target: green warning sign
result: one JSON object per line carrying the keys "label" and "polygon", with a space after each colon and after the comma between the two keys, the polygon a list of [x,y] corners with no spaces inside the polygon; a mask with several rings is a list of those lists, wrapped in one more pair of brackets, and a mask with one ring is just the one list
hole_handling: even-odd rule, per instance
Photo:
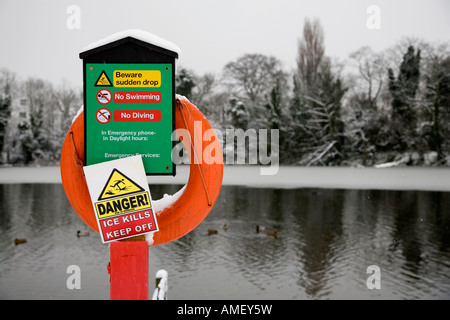
{"label": "green warning sign", "polygon": [[175,128],[174,114],[173,69],[173,64],[135,63],[85,63],[85,164],[90,165],[107,161],[138,155],[142,156],[146,174],[164,174],[173,175],[175,170],[172,160],[172,133]]}

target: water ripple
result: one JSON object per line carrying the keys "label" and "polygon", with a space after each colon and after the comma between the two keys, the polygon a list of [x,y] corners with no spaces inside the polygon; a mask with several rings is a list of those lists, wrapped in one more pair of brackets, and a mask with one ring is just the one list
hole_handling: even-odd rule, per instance
{"label": "water ripple", "polygon": [[[224,186],[214,210],[194,231],[171,243],[150,248],[150,276],[163,267],[169,274],[169,299],[450,299],[450,212],[450,194],[433,192],[305,189],[258,189]],[[0,299],[81,299],[109,299],[108,275],[106,269],[109,259],[109,248],[102,244],[97,234],[82,239],[75,236],[76,230],[86,230],[86,226],[70,207],[61,185],[50,185],[43,188],[38,185],[0,185]],[[83,273],[83,290],[77,292],[66,289],[66,267],[72,264],[80,265]],[[381,290],[369,290],[366,284],[368,277],[367,266],[378,265],[381,271]],[[26,244],[16,246],[12,241],[16,236],[29,239]],[[257,233],[255,225],[265,225],[265,231]],[[268,231],[277,231],[277,237],[267,236]],[[216,234],[208,235],[208,230],[217,230]]]}

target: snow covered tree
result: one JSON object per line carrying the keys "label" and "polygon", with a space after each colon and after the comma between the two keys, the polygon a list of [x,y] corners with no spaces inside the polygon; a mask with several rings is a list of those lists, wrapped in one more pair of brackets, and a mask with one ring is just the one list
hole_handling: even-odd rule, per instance
{"label": "snow covered tree", "polygon": [[431,150],[437,151],[438,155],[438,160],[444,160],[444,151],[449,152],[450,142],[448,137],[450,136],[450,130],[449,126],[450,120],[450,56],[447,51],[441,52],[436,50],[428,58],[425,79],[425,99],[424,103],[426,120],[421,127],[425,127],[425,133],[429,146]]}
{"label": "snow covered tree", "polygon": [[378,99],[383,88],[385,78],[385,74],[387,66],[384,55],[381,53],[374,53],[370,47],[365,46],[350,54],[350,60],[356,64],[357,72],[356,78],[352,85],[354,87],[354,91],[358,94],[362,106],[366,109],[371,109],[376,110]]}
{"label": "snow covered tree", "polygon": [[5,145],[5,141],[7,125],[11,115],[11,107],[13,86],[15,86],[15,74],[4,68],[0,70],[0,164],[3,160],[2,151]]}
{"label": "snow covered tree", "polygon": [[343,116],[346,126],[346,137],[347,141],[346,148],[350,160],[355,160],[364,165],[374,165],[378,151],[385,151],[385,147],[391,145],[389,114],[384,110],[387,105],[383,99],[387,92],[386,79],[386,71],[388,68],[388,62],[384,52],[374,52],[371,48],[364,46],[349,55],[348,63],[351,73],[347,75],[346,81],[346,85],[349,89],[344,110]]}
{"label": "snow covered tree", "polygon": [[415,106],[415,98],[417,90],[419,86],[420,74],[420,50],[415,50],[414,46],[409,46],[408,51],[404,54],[402,62],[400,66],[398,75],[396,78],[391,67],[388,70],[389,84],[389,89],[392,99],[392,108],[393,134],[396,140],[394,148],[400,151],[404,151],[410,148],[413,148],[416,141],[415,127],[417,118]]}
{"label": "snow covered tree", "polygon": [[211,73],[206,73],[206,74],[199,76],[193,73],[193,77],[195,85],[192,89],[191,93],[191,97],[190,101],[198,107],[206,116],[210,116],[216,113],[219,117],[219,112],[218,108],[215,94],[216,80],[215,75]]}
{"label": "snow covered tree", "polygon": [[82,92],[79,92],[72,88],[67,82],[63,80],[60,86],[56,87],[52,92],[52,101],[51,103],[55,105],[55,111],[59,114],[61,114],[61,121],[55,122],[55,130],[60,130],[64,139],[66,133],[70,126],[74,117],[79,109],[82,103]]}
{"label": "snow covered tree", "polygon": [[39,146],[33,137],[30,123],[24,120],[18,124],[18,139],[20,151],[21,154],[17,157],[25,164],[29,164],[33,162],[34,158],[33,154],[34,150],[38,149],[40,150]]}
{"label": "snow covered tree", "polygon": [[[5,142],[6,130],[7,125],[11,112],[10,105],[11,107],[11,96],[1,91],[0,96],[0,154],[1,156],[2,152]],[[4,158],[0,156],[0,164],[2,161],[3,159]]]}
{"label": "snow covered tree", "polygon": [[229,101],[229,108],[227,112],[230,118],[231,125],[235,128],[239,128],[245,130],[243,131],[247,130],[249,121],[249,114],[243,102],[238,100],[238,99],[233,97]]}
{"label": "snow covered tree", "polygon": [[[266,108],[266,128],[273,130],[278,130],[278,138],[279,136],[278,144],[280,161],[284,163],[292,163],[295,158],[299,159],[300,155],[296,153],[299,149],[299,147],[296,143],[298,142],[299,128],[294,128],[297,124],[293,120],[294,116],[292,113],[295,109],[289,107],[289,101],[286,92],[287,91],[282,88],[287,86],[285,83],[285,78],[281,79],[277,79],[275,85],[270,92],[270,96],[266,98],[267,102],[265,106]],[[270,144],[268,150],[272,150],[272,145]]]}
{"label": "snow covered tree", "polygon": [[227,64],[224,68],[224,72],[225,78],[232,82],[230,85],[233,89],[235,95],[246,105],[255,127],[262,126],[266,121],[261,118],[265,110],[266,98],[270,93],[271,90],[275,87],[277,79],[285,79],[286,75],[282,69],[281,63],[277,58],[260,54],[245,54],[234,61]]}
{"label": "snow covered tree", "polygon": [[267,116],[268,128],[273,129],[280,129],[282,125],[282,94],[280,81],[279,78],[270,93],[270,97],[267,102],[265,106],[267,110]]}
{"label": "snow covered tree", "polygon": [[[33,149],[31,158],[33,162],[48,164],[56,161],[59,157],[60,146],[57,137],[61,134],[60,130],[55,130],[56,120],[55,114],[56,104],[53,99],[53,86],[48,82],[41,79],[30,78],[23,83],[22,90],[28,102],[29,108],[29,123],[21,123],[21,130],[26,138],[21,142],[29,144],[24,149],[27,153],[29,148]],[[24,158],[29,160],[28,153]],[[31,134],[31,142],[29,136],[28,129]]]}
{"label": "snow covered tree", "polygon": [[298,117],[304,124],[299,124],[307,141],[303,151],[307,156],[303,158],[301,163],[308,165],[320,164],[324,165],[337,164],[343,159],[344,127],[341,117],[341,101],[346,91],[339,76],[333,72],[330,59],[324,55],[324,41],[323,30],[318,20],[311,21],[306,18],[303,30],[303,37],[299,43],[299,49],[297,63],[296,93],[298,97],[297,105],[302,107],[303,116]]}
{"label": "snow covered tree", "polygon": [[287,129],[283,134],[284,138],[283,151],[281,154],[281,160],[288,159],[288,163],[297,163],[299,159],[303,156],[304,152],[309,146],[309,141],[308,136],[310,132],[307,128],[307,121],[309,118],[306,110],[307,106],[305,102],[301,97],[301,94],[296,75],[293,78],[293,95],[289,103],[288,116],[286,117]]}

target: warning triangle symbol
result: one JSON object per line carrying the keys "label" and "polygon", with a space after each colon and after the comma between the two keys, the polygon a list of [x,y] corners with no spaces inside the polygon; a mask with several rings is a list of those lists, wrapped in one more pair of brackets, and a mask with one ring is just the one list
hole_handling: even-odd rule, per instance
{"label": "warning triangle symbol", "polygon": [[139,192],[146,191],[138,185],[132,180],[118,170],[114,168],[98,199],[98,201],[134,193]]}
{"label": "warning triangle symbol", "polygon": [[94,86],[112,86],[112,84],[110,80],[104,70],[101,73]]}

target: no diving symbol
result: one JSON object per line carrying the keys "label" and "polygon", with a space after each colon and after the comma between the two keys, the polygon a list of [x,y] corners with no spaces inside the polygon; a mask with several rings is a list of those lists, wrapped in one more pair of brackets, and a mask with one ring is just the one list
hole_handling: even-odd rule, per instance
{"label": "no diving symbol", "polygon": [[104,108],[102,108],[97,111],[96,116],[97,121],[103,124],[104,124],[108,123],[111,119],[111,113],[108,109]]}
{"label": "no diving symbol", "polygon": [[106,89],[102,89],[97,92],[96,98],[99,103],[105,105],[112,101],[112,95],[110,91]]}

